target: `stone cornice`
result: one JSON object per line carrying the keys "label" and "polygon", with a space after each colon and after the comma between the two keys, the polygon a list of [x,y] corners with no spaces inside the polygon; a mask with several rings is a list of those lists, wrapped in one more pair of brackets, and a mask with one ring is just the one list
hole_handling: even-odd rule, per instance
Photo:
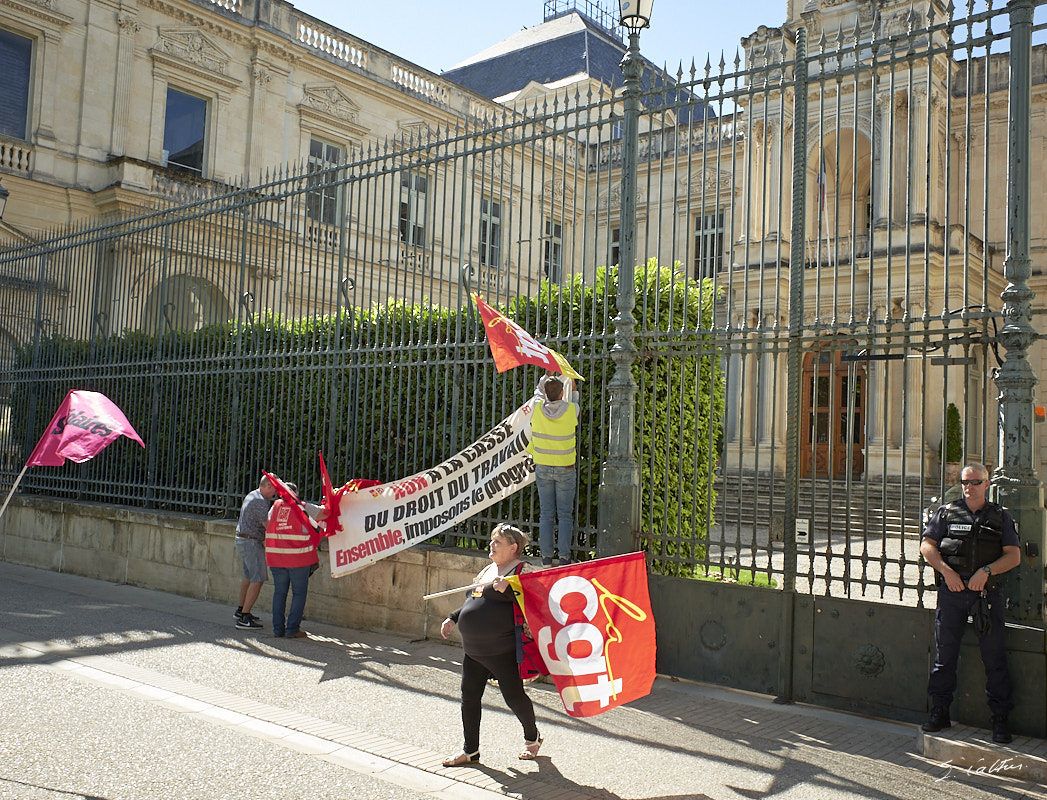
{"label": "stone cornice", "polygon": [[206,31],[230,42],[241,46],[250,47],[253,41],[251,36],[233,30],[231,26],[244,27],[243,23],[228,22],[226,18],[216,14],[212,17],[194,13],[180,6],[160,0],[139,0],[139,5],[151,8],[160,12],[171,19],[191,26],[202,31]]}
{"label": "stone cornice", "polygon": [[174,56],[160,50],[152,49],[150,53],[155,64],[160,64],[179,74],[190,75],[203,81],[205,85],[217,85],[231,90],[240,86],[242,81]]}
{"label": "stone cornice", "polygon": [[194,29],[185,27],[177,28],[161,27],[157,29],[158,37],[152,51],[164,53],[178,59],[195,65],[213,73],[226,76],[231,57],[219,48],[205,36]]}
{"label": "stone cornice", "polygon": [[302,48],[293,44],[289,46],[284,38],[267,35],[260,29],[242,22],[230,21],[225,17],[217,14],[212,18],[163,0],[139,0],[139,5],[151,8],[172,19],[209,32],[231,43],[251,49],[257,52],[263,52],[292,64],[299,62],[303,55]]}
{"label": "stone cornice", "polygon": [[303,86],[303,98],[300,107],[313,110],[323,115],[348,123],[357,123],[359,118],[359,106],[335,85]]}
{"label": "stone cornice", "polygon": [[368,129],[358,124],[359,108],[350,98],[334,86],[305,87],[302,102],[296,105],[301,119],[331,134],[364,138],[369,133]]}
{"label": "stone cornice", "polygon": [[55,0],[6,0],[5,5],[14,9],[16,17],[20,15],[40,20],[55,28],[64,28],[72,23],[73,18],[55,10]]}

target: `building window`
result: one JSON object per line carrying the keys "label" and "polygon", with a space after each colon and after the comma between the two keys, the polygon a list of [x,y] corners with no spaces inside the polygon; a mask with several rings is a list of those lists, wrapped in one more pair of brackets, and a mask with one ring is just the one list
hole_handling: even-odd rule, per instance
{"label": "building window", "polygon": [[562,224],[552,220],[545,220],[545,227],[543,261],[543,267],[545,275],[550,281],[557,282],[561,281],[562,259]]}
{"label": "building window", "polygon": [[33,41],[0,28],[0,75],[4,76],[0,84],[0,134],[11,137],[25,140],[27,135],[32,47]]}
{"label": "building window", "polygon": [[619,265],[620,261],[620,228],[615,228],[611,229],[610,238],[610,259],[609,266]]}
{"label": "building window", "polygon": [[311,220],[328,225],[338,225],[339,189],[337,182],[337,172],[330,168],[344,162],[344,152],[342,148],[316,139],[311,139],[307,169],[308,173],[306,198],[307,214]]}
{"label": "building window", "polygon": [[401,177],[399,224],[401,242],[408,246],[421,246],[425,241],[426,220],[427,176],[411,172],[404,172]]}
{"label": "building window", "polygon": [[500,210],[501,206],[500,202],[485,197],[481,199],[481,217],[479,241],[480,250],[479,259],[481,266],[496,267],[500,266],[501,226]]}
{"label": "building window", "polygon": [[704,215],[699,215],[695,218],[694,239],[694,274],[696,278],[712,277],[724,267],[724,213],[720,211]]}
{"label": "building window", "polygon": [[207,108],[207,100],[168,87],[163,147],[164,153],[164,166],[199,175],[203,175]]}

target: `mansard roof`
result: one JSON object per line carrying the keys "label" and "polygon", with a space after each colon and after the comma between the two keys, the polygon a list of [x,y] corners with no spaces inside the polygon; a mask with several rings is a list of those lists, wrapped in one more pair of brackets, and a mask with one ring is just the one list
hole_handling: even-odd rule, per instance
{"label": "mansard roof", "polygon": [[[580,77],[588,76],[609,86],[620,87],[623,79],[619,65],[626,51],[625,44],[605,28],[578,11],[573,11],[533,27],[526,28],[487,48],[442,73],[444,77],[491,99],[506,98],[535,83],[551,86],[562,85]],[[657,73],[656,84],[669,88],[667,96],[676,94],[671,88],[675,82],[646,58],[642,82],[645,88],[650,88],[653,76]],[[703,107],[696,106],[695,116],[702,116]]]}

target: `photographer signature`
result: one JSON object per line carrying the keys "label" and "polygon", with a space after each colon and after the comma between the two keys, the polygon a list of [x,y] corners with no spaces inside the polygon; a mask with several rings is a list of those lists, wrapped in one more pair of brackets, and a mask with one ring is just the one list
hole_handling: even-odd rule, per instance
{"label": "photographer signature", "polygon": [[987,763],[985,759],[980,759],[975,763],[964,768],[955,766],[951,760],[938,765],[946,770],[945,774],[937,778],[934,782],[940,782],[949,779],[952,775],[954,769],[960,770],[968,776],[983,775],[997,775],[1002,773],[1019,772],[1023,769],[1023,764],[1009,757],[1007,758],[997,759],[991,763]]}

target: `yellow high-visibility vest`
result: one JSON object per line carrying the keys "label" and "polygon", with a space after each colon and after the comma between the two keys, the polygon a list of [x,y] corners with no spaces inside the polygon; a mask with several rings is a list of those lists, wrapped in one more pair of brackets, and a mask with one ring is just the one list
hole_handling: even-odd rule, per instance
{"label": "yellow high-visibility vest", "polygon": [[543,409],[544,401],[539,400],[536,404],[531,423],[532,438],[527,448],[536,464],[556,466],[572,466],[576,460],[575,432],[577,425],[577,409],[574,403],[569,403],[566,412],[556,419],[550,419],[545,416]]}

